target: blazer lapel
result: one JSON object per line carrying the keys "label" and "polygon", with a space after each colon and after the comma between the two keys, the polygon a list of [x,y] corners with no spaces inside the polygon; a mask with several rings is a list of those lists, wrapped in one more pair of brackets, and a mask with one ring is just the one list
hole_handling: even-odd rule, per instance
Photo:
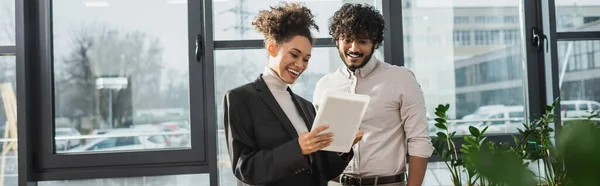
{"label": "blazer lapel", "polygon": [[292,92],[290,88],[288,86],[288,92],[290,93],[296,108],[300,113],[300,114],[304,121],[306,125],[308,130],[310,131],[312,127],[312,122],[309,121],[311,121],[308,117],[308,111],[306,107],[300,104],[296,95]]}
{"label": "blazer lapel", "polygon": [[297,132],[283,110],[279,105],[264,81],[262,78],[262,73],[254,83],[259,95],[266,104],[278,119],[283,126],[291,137],[293,138],[297,138],[298,136]]}

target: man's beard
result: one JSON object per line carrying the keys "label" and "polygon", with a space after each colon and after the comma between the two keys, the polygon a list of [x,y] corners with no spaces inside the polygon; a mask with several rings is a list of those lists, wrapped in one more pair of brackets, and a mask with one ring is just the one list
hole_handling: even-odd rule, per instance
{"label": "man's beard", "polygon": [[353,65],[346,62],[346,58],[348,55],[349,54],[358,55],[359,57],[363,57],[364,55],[364,53],[354,52],[344,51],[346,52],[341,52],[338,47],[339,54],[341,59],[344,64],[349,70],[353,72],[357,69],[359,69],[363,67],[369,62],[371,58],[374,53],[375,46],[374,45],[371,49],[371,50],[370,54],[367,55],[359,65]]}

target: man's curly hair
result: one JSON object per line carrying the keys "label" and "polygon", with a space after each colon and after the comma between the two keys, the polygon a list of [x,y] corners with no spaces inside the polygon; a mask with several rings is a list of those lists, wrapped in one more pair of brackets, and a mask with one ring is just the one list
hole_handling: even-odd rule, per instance
{"label": "man's curly hair", "polygon": [[367,4],[354,4],[346,3],[336,12],[330,20],[329,33],[333,38],[334,40],[343,39],[349,39],[353,40],[360,39],[370,39],[375,44],[380,44],[383,40],[383,36],[385,28],[385,23],[383,17],[375,7]]}
{"label": "man's curly hair", "polygon": [[271,6],[269,10],[260,10],[255,21],[251,24],[256,27],[254,28],[265,36],[265,48],[269,42],[273,41],[277,44],[285,43],[292,39],[295,36],[303,36],[309,39],[312,45],[314,42],[311,32],[311,27],[318,31],[319,28],[314,21],[314,16],[308,8],[298,3],[283,2],[278,5],[280,6]]}

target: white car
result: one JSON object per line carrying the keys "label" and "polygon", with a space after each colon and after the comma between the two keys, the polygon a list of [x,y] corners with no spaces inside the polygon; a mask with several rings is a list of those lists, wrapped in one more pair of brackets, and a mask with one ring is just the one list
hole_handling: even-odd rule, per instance
{"label": "white car", "polygon": [[[168,147],[168,142],[167,138],[163,135],[158,134],[152,135],[144,135],[144,133],[160,133],[160,130],[141,129],[135,128],[126,128],[122,129],[115,129],[105,133],[106,138],[100,138],[93,141],[84,145],[70,150],[70,152],[78,152],[101,151],[110,151],[133,150],[142,150],[149,149],[164,148]],[[132,136],[113,137],[109,137],[112,135],[130,135]]]}
{"label": "white car", "polygon": [[499,107],[492,109],[486,110],[486,112],[482,112],[475,115],[469,120],[481,120],[474,122],[467,122],[456,127],[457,134],[464,135],[470,135],[469,126],[473,126],[481,130],[487,126],[488,126],[488,131],[487,129],[486,134],[502,133],[518,133],[518,128],[523,128],[524,116],[524,106],[506,106],[504,107]]}
{"label": "white car", "polygon": [[[62,151],[67,150],[73,147],[79,146],[81,143],[80,144],[80,139],[71,139],[69,140],[55,140],[55,147],[57,151]],[[81,135],[79,131],[73,128],[56,128],[55,131],[55,136],[58,137],[78,136],[80,136]]]}
{"label": "white car", "polygon": [[561,101],[561,114],[563,118],[571,118],[586,117],[590,116],[592,111],[596,112],[600,111],[600,103],[595,101],[585,100],[564,100],[566,101]]}

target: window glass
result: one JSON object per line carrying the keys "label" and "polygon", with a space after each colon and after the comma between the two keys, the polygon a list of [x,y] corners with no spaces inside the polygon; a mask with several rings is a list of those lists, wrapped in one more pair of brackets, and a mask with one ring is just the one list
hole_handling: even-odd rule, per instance
{"label": "window glass", "polygon": [[[57,153],[85,152],[95,139],[120,139],[110,147],[99,143],[95,145],[105,147],[103,152],[191,147],[189,136],[189,79],[187,1],[143,0],[113,0],[95,1],[61,0],[52,2],[52,23],[54,67],[54,112],[56,128],[67,128],[80,133],[56,138],[55,142],[57,147],[66,141],[81,136],[79,144],[62,149]],[[166,143],[175,145],[154,144],[140,138],[148,138],[149,133],[162,133],[164,127],[172,127],[184,135],[186,143]],[[133,8],[137,12],[132,15]]]}
{"label": "window glass", "polygon": [[555,10],[556,18],[556,28],[558,32],[569,32],[592,31],[600,31],[600,1],[594,0],[556,0],[555,3],[556,12]]}
{"label": "window glass", "polygon": [[[412,43],[405,43],[404,48],[405,57],[410,59],[411,63],[406,65],[414,72],[423,90],[426,102],[427,112],[431,115],[435,113],[435,109],[438,104],[450,104],[449,118],[457,124],[448,127],[452,130],[456,130],[458,134],[469,134],[468,125],[482,127],[479,123],[492,123],[486,120],[493,113],[498,113],[503,109],[517,109],[513,112],[523,112],[526,99],[523,87],[521,41],[519,19],[519,0],[506,0],[501,2],[477,1],[455,1],[433,0],[431,1],[420,1],[402,9],[403,16],[412,20],[403,23],[403,35],[411,37]],[[517,133],[517,130],[503,128],[496,130],[488,130],[487,134],[500,133]],[[428,38],[434,36],[440,38],[440,43],[432,44],[422,38]],[[468,17],[473,21],[456,23],[464,17]],[[435,121],[430,120],[430,127],[434,127]],[[494,121],[493,123],[505,123],[505,121]],[[434,50],[436,55],[431,55]]]}
{"label": "window glass", "polygon": [[15,45],[15,31],[16,33],[15,26],[15,0],[0,0],[0,46],[8,46]]}
{"label": "window glass", "polygon": [[[17,144],[17,105],[16,90],[17,86],[16,81],[16,60],[15,56],[11,56],[0,54],[0,136],[0,144],[2,148],[2,152],[0,158],[4,159],[0,163],[0,168],[3,168],[4,174],[0,174],[0,179],[4,179],[4,185],[18,185],[18,179]],[[0,0],[0,4],[4,1]],[[2,28],[0,26],[0,33]]]}
{"label": "window glass", "polygon": [[[564,121],[567,121],[588,116],[592,113],[589,113],[588,104],[592,106],[592,110],[596,110],[600,104],[600,66],[592,65],[584,65],[576,70],[572,70],[571,66],[581,63],[583,61],[580,56],[587,58],[588,55],[600,56],[600,41],[561,41],[557,43],[559,74],[560,98],[562,106],[561,115]],[[590,61],[584,61],[589,64],[590,64]],[[592,64],[598,63],[594,61]]]}

